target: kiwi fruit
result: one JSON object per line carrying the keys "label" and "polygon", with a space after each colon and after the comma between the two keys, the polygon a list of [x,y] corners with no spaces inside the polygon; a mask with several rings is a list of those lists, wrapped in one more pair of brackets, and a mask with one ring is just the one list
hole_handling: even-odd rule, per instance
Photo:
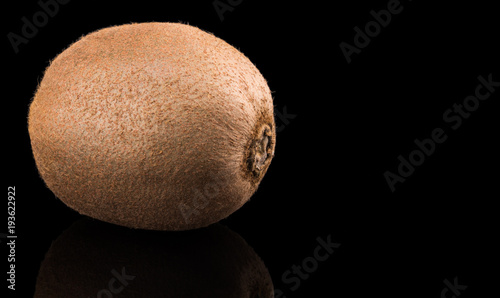
{"label": "kiwi fruit", "polygon": [[273,298],[274,289],[270,274],[264,263],[252,248],[236,233],[219,223],[203,228],[183,232],[138,230],[114,225],[84,217],[75,222],[53,242],[40,265],[35,287],[34,298],[75,297],[161,297],[197,298],[201,297],[228,298]]}
{"label": "kiwi fruit", "polygon": [[184,230],[204,227],[228,216],[241,207],[253,195],[267,170],[274,155],[275,145],[275,127],[272,96],[266,81],[253,63],[237,49],[211,34],[186,24],[153,22],[121,25],[102,29],[84,36],[66,49],[50,62],[38,87],[29,109],[28,127],[34,159],[40,174],[48,188],[65,204],[82,214],[107,222],[134,228],[157,230]]}

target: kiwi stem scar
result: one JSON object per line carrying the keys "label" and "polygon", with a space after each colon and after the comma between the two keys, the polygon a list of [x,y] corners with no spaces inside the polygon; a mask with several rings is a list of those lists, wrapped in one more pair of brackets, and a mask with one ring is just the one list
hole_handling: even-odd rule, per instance
{"label": "kiwi stem scar", "polygon": [[258,136],[254,141],[251,148],[250,169],[254,175],[258,175],[265,167],[267,163],[272,157],[271,146],[272,138],[272,133],[271,128],[267,125],[265,125]]}

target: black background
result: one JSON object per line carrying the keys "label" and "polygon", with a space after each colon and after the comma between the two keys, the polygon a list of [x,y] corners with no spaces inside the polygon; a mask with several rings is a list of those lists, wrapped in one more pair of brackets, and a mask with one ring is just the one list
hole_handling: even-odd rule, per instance
{"label": "black background", "polygon": [[[500,17],[492,1],[401,1],[402,11],[358,54],[353,54],[351,64],[347,62],[339,46],[341,42],[353,43],[355,25],[362,28],[373,19],[369,11],[387,9],[387,1],[292,2],[243,1],[219,18],[212,1],[88,1],[73,0],[59,8],[59,12],[15,53],[7,37],[9,32],[21,34],[23,15],[30,19],[40,8],[36,1],[2,3],[3,21],[2,31],[3,83],[3,159],[4,207],[7,211],[7,186],[16,187],[16,297],[32,297],[40,264],[52,241],[80,216],[57,199],[40,179],[32,157],[26,121],[29,103],[50,60],[81,36],[101,28],[125,23],[154,21],[187,23],[213,33],[239,49],[259,68],[273,92],[276,112],[296,115],[287,119],[276,117],[277,125],[284,127],[277,135],[276,156],[259,189],[248,203],[222,222],[243,237],[262,259],[269,270],[275,287],[282,290],[287,297],[441,297],[445,279],[467,286],[460,298],[485,297],[498,293],[498,167],[498,140],[500,88],[454,131],[442,121],[444,112],[474,93],[480,75],[500,82]],[[444,128],[448,137],[404,183],[398,183],[393,194],[384,178],[385,171],[397,172],[399,154],[406,157],[417,148],[413,140],[429,138],[434,128]],[[294,265],[313,255],[317,237],[327,238],[342,245],[293,291],[282,275]],[[7,249],[2,238],[2,273],[7,271]],[[7,287],[5,274],[1,277],[3,290]],[[5,220],[1,233],[7,232]]]}

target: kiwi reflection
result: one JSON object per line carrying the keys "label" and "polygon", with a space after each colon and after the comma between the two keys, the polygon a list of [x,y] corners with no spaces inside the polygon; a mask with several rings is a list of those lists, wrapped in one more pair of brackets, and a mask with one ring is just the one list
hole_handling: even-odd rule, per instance
{"label": "kiwi reflection", "polygon": [[248,244],[237,234],[221,224],[217,224],[198,230],[182,232],[162,232],[134,230],[97,221],[88,218],[84,218],[77,221],[54,241],[41,265],[37,280],[35,297],[216,297],[273,297],[273,285],[268,271],[262,261]]}

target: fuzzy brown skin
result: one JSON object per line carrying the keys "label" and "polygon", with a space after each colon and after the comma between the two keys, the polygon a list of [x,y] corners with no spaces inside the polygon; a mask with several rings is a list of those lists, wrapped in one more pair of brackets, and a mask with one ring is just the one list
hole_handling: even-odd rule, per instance
{"label": "fuzzy brown skin", "polygon": [[[264,263],[250,246],[240,236],[223,225],[215,224],[209,227],[192,231],[180,232],[169,232],[134,230],[85,218],[76,222],[54,241],[41,264],[36,284],[34,298],[109,297],[110,291],[113,297],[128,298],[132,297],[219,298],[274,298],[272,280]],[[125,284],[116,278],[116,273],[126,275]]]}
{"label": "fuzzy brown skin", "polygon": [[[203,227],[227,217],[249,200],[266,172],[274,154],[275,132],[272,96],[265,80],[255,66],[240,52],[222,40],[193,26],[175,23],[139,23],[106,28],[83,37],[55,58],[47,69],[37,91],[29,111],[29,130],[34,157],[40,173],[46,184],[59,199],[78,212],[104,221],[135,228],[159,230],[183,230]],[[261,133],[264,126],[270,127],[266,141]]]}

